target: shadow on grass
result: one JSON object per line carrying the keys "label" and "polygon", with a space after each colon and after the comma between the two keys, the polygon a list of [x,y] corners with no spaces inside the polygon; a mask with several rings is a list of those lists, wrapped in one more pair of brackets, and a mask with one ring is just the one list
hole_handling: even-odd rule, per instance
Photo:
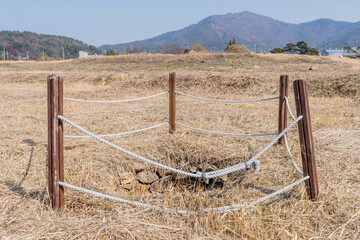
{"label": "shadow on grass", "polygon": [[28,175],[31,165],[33,157],[34,149],[37,145],[33,140],[29,139],[25,139],[24,141],[23,139],[23,143],[24,143],[28,144],[31,148],[30,156],[26,170],[24,175],[20,182],[19,181],[18,186],[21,186],[22,184],[25,180]]}
{"label": "shadow on grass", "polygon": [[[301,200],[301,197],[297,194],[296,193],[294,189],[292,189],[292,190],[286,193],[279,194],[277,198],[265,204],[266,206],[271,205],[282,200],[290,199],[294,199]],[[253,184],[246,184],[245,186],[248,188],[252,188],[259,191],[264,194],[268,195],[273,193],[277,191],[267,188],[256,186]]]}
{"label": "shadow on grass", "polygon": [[25,191],[25,189],[16,183],[9,181],[5,181],[5,185],[13,192],[24,198],[31,199],[39,200],[40,203],[44,205],[48,205],[48,200],[45,196],[46,192],[46,187],[41,191],[38,190],[29,192],[29,193]]}
{"label": "shadow on grass", "polygon": [[[5,181],[5,185],[13,192],[19,195],[24,198],[29,198],[39,200],[41,204],[46,205],[48,204],[48,199],[45,198],[46,191],[46,187],[41,191],[37,190],[37,191],[26,192],[24,188],[22,187],[21,186],[26,179],[29,173],[31,165],[33,159],[34,149],[37,145],[33,140],[29,139],[26,139],[22,142],[28,144],[31,148],[31,150],[29,160],[23,177],[18,184],[12,181]],[[43,146],[47,149],[47,144]],[[46,159],[46,163],[47,165],[47,161]]]}

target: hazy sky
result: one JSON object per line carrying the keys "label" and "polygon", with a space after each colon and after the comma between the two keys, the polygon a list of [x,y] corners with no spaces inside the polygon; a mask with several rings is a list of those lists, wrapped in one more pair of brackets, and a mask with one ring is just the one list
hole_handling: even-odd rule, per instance
{"label": "hazy sky", "polygon": [[293,23],[298,23],[310,21],[320,18],[331,18],[335,20],[354,22],[360,21],[360,16],[357,10],[360,9],[360,0],[270,0],[145,0],[63,0],[59,1],[45,0],[0,0],[0,30],[10,30],[29,31],[48,34],[62,35],[75,38],[96,46],[108,43],[120,43],[149,38],[167,32],[177,30],[197,22],[211,15],[249,11],[283,21]]}

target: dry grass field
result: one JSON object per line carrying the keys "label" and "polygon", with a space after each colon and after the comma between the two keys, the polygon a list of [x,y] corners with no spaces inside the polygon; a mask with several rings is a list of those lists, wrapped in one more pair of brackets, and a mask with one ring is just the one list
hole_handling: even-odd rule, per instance
{"label": "dry grass field", "polygon": [[[171,55],[144,54],[47,62],[0,62],[0,239],[360,239],[360,60],[320,57],[273,55],[200,54],[176,56]],[[233,213],[209,213],[196,216],[185,216],[161,213],[92,197],[69,189],[65,189],[65,207],[60,211],[53,211],[49,203],[47,188],[47,117],[46,82],[49,75],[56,74],[64,78],[64,97],[97,100],[115,100],[142,97],[168,90],[168,72],[177,72],[177,90],[194,95],[212,98],[237,100],[264,98],[278,96],[279,75],[288,73],[290,80],[303,79],[308,82],[320,193],[318,201],[308,201],[303,183],[286,193],[252,208],[244,208]],[[121,153],[93,139],[65,139],[65,182],[118,197],[171,208],[194,210],[205,207],[217,207],[234,204],[246,204],[288,185],[301,177],[293,168],[283,145],[274,145],[260,158],[261,168],[259,173],[243,170],[208,183],[169,174]],[[186,171],[219,169],[245,161],[262,149],[274,137],[240,137],[211,135],[194,131],[178,126],[175,134],[168,134],[168,125],[149,131],[106,139],[128,150],[151,159]],[[242,104],[229,104],[208,102],[177,96],[177,121],[196,127],[217,131],[241,133],[277,132],[278,101]],[[135,130],[168,121],[168,95],[138,102],[115,104],[99,104],[64,102],[64,116],[96,134],[107,134]],[[134,178],[140,168],[169,180],[162,189],[135,182],[128,191],[125,187],[125,181]],[[296,126],[288,132],[289,144],[297,164],[301,166],[298,131]],[[65,135],[84,135],[66,123]],[[291,108],[295,111],[292,83],[289,95]]]}

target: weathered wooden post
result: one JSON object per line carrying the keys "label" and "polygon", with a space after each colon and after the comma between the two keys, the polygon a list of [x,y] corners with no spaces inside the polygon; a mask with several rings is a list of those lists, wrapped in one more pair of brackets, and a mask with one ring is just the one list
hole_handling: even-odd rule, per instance
{"label": "weathered wooden post", "polygon": [[[289,79],[288,75],[281,75],[280,78],[280,82],[279,101],[279,110],[278,133],[281,133],[287,126],[287,108],[285,100],[285,97],[288,97],[288,91]],[[279,144],[284,144],[284,137],[281,137],[278,141]]]}
{"label": "weathered wooden post", "polygon": [[175,133],[176,129],[176,92],[175,94],[176,88],[176,73],[174,72],[169,74],[169,126],[170,124],[169,131],[171,133]]}
{"label": "weathered wooden post", "polygon": [[62,207],[64,203],[63,194],[64,196],[64,191],[63,187],[58,184],[58,181],[64,181],[64,173],[63,150],[63,122],[57,116],[63,114],[63,78],[53,75],[48,77],[47,86],[48,90],[48,186],[50,199],[53,209],[58,209]]}
{"label": "weathered wooden post", "polygon": [[303,117],[298,123],[301,151],[302,160],[304,176],[310,176],[310,179],[306,180],[306,187],[308,195],[311,200],[316,200],[319,192],[317,175],[315,157],[313,137],[312,133],[311,120],[308,98],[307,88],[305,80],[297,80],[293,82],[295,99],[297,115],[298,118],[301,114]]}

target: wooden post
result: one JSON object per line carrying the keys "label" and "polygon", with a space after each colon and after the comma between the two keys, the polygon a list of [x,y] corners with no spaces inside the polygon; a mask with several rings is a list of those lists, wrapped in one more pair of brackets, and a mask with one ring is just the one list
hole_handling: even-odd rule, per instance
{"label": "wooden post", "polygon": [[[289,79],[288,75],[281,75],[280,78],[280,83],[279,102],[279,110],[278,133],[281,133],[287,126],[287,109],[285,100],[285,96],[288,97],[288,89]],[[284,137],[281,137],[278,141],[279,144],[284,144]]]}
{"label": "wooden post", "polygon": [[298,118],[301,114],[303,117],[298,123],[301,151],[302,160],[304,176],[310,176],[310,179],[306,180],[306,187],[308,195],[311,200],[316,200],[319,192],[317,175],[315,157],[313,137],[312,132],[310,111],[309,106],[307,89],[306,85],[306,81],[302,80],[297,80],[293,82],[295,99],[297,115]]}
{"label": "wooden post", "polygon": [[169,132],[171,133],[175,133],[176,129],[176,123],[175,125],[176,117],[176,92],[175,94],[176,86],[176,72],[175,74],[174,72],[169,74],[169,125],[170,123]]}
{"label": "wooden post", "polygon": [[62,207],[64,203],[63,197],[64,191],[63,187],[58,184],[58,181],[64,181],[64,173],[63,150],[63,123],[57,116],[63,114],[63,81],[61,77],[55,76],[48,76],[48,83],[47,81],[48,89],[48,185],[50,201],[54,210],[58,209]]}

